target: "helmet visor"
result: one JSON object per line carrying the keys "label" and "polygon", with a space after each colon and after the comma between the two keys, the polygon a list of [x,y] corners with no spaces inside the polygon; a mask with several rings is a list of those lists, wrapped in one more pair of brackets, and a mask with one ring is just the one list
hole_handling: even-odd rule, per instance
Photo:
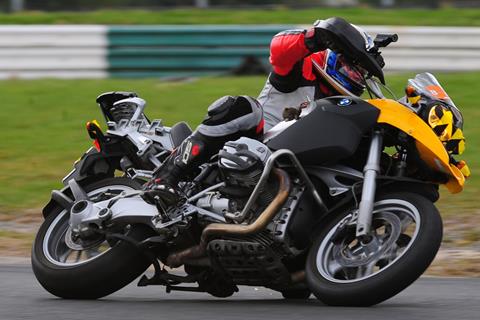
{"label": "helmet visor", "polygon": [[343,77],[352,87],[351,91],[353,92],[357,91],[363,92],[365,85],[364,81],[366,72],[359,67],[355,67],[347,62],[343,55],[339,54],[337,57],[336,69],[337,73]]}
{"label": "helmet visor", "polygon": [[326,72],[334,81],[344,89],[352,94],[357,96],[361,96],[364,91],[365,87],[364,81],[366,73],[362,68],[355,66],[351,65],[343,55],[330,51],[327,59]]}

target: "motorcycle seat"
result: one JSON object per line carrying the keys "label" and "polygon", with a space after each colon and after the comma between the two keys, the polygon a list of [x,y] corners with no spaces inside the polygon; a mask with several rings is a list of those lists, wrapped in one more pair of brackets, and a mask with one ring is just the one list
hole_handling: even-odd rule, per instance
{"label": "motorcycle seat", "polygon": [[171,129],[170,133],[172,142],[174,148],[178,147],[188,136],[192,134],[192,130],[189,125],[185,122],[179,122],[172,126]]}

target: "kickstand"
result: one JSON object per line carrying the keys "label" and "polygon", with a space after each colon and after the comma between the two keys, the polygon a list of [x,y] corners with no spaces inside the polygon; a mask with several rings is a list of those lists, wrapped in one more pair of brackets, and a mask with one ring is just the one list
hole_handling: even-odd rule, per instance
{"label": "kickstand", "polygon": [[167,285],[166,288],[166,292],[169,293],[172,291],[180,291],[197,292],[206,292],[204,289],[199,286],[197,287],[187,287],[175,286]]}
{"label": "kickstand", "polygon": [[202,286],[194,287],[187,287],[177,286],[178,284],[183,283],[193,283],[198,282],[199,276],[195,275],[180,276],[178,275],[170,274],[164,269],[159,269],[158,271],[156,270],[154,275],[150,279],[144,274],[137,284],[138,286],[161,285],[166,286],[166,292],[169,293],[172,291],[179,291],[202,292],[206,292]]}
{"label": "kickstand", "polygon": [[170,274],[164,269],[162,269],[158,260],[152,252],[147,250],[148,245],[152,243],[158,243],[164,241],[164,237],[160,236],[156,236],[146,239],[141,242],[139,242],[127,236],[120,234],[103,233],[108,237],[119,240],[123,240],[133,245],[145,255],[151,262],[154,267],[154,275],[150,278],[144,274],[140,279],[137,285],[140,287],[152,285],[162,285],[166,286],[166,292],[169,293],[173,291],[207,292],[202,286],[194,287],[182,287],[177,285],[181,283],[196,283],[202,275],[193,275],[181,276]]}
{"label": "kickstand", "polygon": [[153,276],[149,278],[148,276],[144,274],[140,279],[137,285],[137,286],[142,287],[152,285],[169,285],[166,281],[161,278],[161,274],[166,273],[168,272],[163,269],[162,268],[161,270],[159,265],[157,270],[154,263],[155,272]]}

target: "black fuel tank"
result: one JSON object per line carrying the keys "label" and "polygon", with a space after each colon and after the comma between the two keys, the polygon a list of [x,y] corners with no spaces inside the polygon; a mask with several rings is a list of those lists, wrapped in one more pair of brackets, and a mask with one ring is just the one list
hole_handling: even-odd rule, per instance
{"label": "black fuel tank", "polygon": [[333,163],[352,156],[356,150],[363,135],[376,124],[380,110],[359,98],[336,96],[315,101],[317,106],[313,111],[267,142],[267,146],[273,150],[284,149],[289,149],[294,152],[302,163],[308,165],[313,165],[327,163]]}

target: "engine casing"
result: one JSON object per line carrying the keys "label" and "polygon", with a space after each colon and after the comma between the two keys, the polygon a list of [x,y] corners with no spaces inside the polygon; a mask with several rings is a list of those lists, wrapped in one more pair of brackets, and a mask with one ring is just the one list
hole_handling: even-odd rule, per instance
{"label": "engine casing", "polygon": [[265,164],[271,153],[267,146],[259,141],[247,137],[243,137],[235,141],[227,142],[224,147],[219,153],[218,165],[228,187],[232,187],[253,188],[258,182],[263,171]]}

